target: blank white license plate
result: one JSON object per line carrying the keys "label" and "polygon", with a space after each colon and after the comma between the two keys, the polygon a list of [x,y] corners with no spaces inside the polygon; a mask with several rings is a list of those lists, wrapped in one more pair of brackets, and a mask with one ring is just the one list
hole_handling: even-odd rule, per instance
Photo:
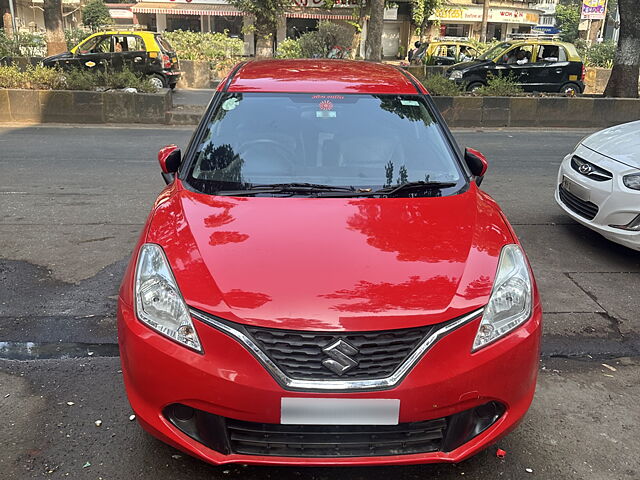
{"label": "blank white license plate", "polygon": [[584,201],[590,201],[590,193],[588,189],[582,186],[571,180],[565,176],[563,176],[562,185],[564,189],[574,195],[580,199]]}
{"label": "blank white license plate", "polygon": [[397,425],[399,417],[400,399],[351,399],[329,398],[281,398],[281,424],[335,425]]}

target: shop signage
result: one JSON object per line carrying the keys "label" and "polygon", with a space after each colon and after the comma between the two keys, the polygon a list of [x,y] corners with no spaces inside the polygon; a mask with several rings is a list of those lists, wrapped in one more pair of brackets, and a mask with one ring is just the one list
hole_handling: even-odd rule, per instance
{"label": "shop signage", "polygon": [[604,19],[606,16],[607,4],[607,0],[583,0],[582,8],[581,19],[600,20]]}
{"label": "shop signage", "polygon": [[[320,8],[325,6],[325,0],[292,0],[292,3],[296,6],[301,7],[305,7]],[[359,5],[359,0],[335,0],[333,7],[350,7]]]}
{"label": "shop signage", "polygon": [[[488,17],[488,21],[494,23],[511,23],[537,25],[539,21],[539,14],[534,11],[509,8],[490,8]],[[467,22],[481,22],[483,14],[482,7],[443,7],[435,10],[435,14],[430,17],[430,20],[435,20],[446,21],[450,24],[456,21]]]}
{"label": "shop signage", "polygon": [[133,17],[133,13],[131,10],[123,9],[109,9],[109,13],[111,17],[111,18],[118,19],[132,19]]}

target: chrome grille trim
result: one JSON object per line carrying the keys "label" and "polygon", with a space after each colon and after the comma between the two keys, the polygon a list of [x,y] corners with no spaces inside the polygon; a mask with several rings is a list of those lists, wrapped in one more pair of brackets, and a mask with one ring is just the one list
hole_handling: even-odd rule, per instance
{"label": "chrome grille trim", "polygon": [[408,358],[388,377],[375,379],[343,380],[304,380],[291,378],[282,371],[251,338],[241,331],[229,325],[218,320],[214,316],[192,309],[190,311],[193,317],[234,338],[242,344],[258,359],[274,378],[286,389],[291,390],[314,391],[334,391],[339,392],[359,390],[383,390],[395,387],[433,345],[447,334],[479,317],[484,312],[484,306],[459,318],[443,326],[424,339]]}

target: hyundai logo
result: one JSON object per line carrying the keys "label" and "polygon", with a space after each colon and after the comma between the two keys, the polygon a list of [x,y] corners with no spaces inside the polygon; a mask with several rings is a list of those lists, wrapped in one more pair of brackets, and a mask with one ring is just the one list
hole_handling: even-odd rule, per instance
{"label": "hyundai logo", "polygon": [[337,339],[322,349],[323,353],[330,357],[323,360],[322,365],[333,372],[340,376],[358,365],[358,362],[352,357],[359,353],[359,350],[342,339]]}
{"label": "hyundai logo", "polygon": [[584,163],[578,167],[578,171],[583,174],[586,175],[590,174],[592,170],[592,168],[590,164]]}

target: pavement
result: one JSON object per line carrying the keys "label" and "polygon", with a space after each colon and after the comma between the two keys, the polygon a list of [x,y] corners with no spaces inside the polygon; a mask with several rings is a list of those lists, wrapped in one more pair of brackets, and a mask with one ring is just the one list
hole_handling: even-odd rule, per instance
{"label": "pavement", "polygon": [[[121,381],[114,317],[117,290],[126,262],[156,195],[164,186],[155,157],[159,148],[172,142],[185,147],[194,127],[98,127],[74,126],[0,127],[0,435],[0,478],[8,480],[38,478],[109,479],[295,479],[304,476],[315,479],[455,478],[640,479],[640,437],[636,434],[640,418],[637,399],[640,395],[640,297],[640,254],[609,242],[565,216],[552,200],[559,160],[589,131],[573,130],[456,130],[454,134],[461,145],[475,147],[487,155],[491,166],[482,187],[500,203],[526,248],[540,287],[545,314],[545,326],[538,389],[532,407],[520,426],[496,445],[459,465],[359,468],[288,468],[240,466],[212,467],[152,439],[133,421]],[[508,451],[504,460],[494,456],[497,447]]]}

